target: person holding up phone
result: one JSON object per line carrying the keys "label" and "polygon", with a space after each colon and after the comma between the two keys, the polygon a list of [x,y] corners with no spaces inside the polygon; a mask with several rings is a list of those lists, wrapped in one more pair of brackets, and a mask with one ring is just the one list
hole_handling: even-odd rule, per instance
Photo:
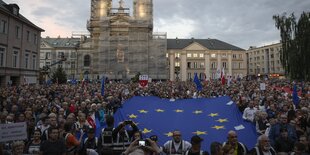
{"label": "person holding up phone", "polygon": [[145,140],[141,139],[135,139],[129,146],[122,154],[123,155],[157,155],[161,153],[160,149],[157,145],[156,142],[151,140],[152,139],[146,138]]}

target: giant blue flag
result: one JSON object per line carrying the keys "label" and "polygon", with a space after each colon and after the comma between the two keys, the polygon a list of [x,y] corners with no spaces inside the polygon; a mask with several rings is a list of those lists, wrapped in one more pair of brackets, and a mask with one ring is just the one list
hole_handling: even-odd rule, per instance
{"label": "giant blue flag", "polygon": [[208,99],[204,98],[194,99],[188,99],[171,101],[152,96],[148,97],[141,97],[136,96],[125,102],[122,108],[118,109],[114,116],[116,125],[119,121],[129,120],[133,120],[146,137],[153,135],[157,135],[159,139],[159,143],[162,145],[167,141],[172,139],[172,132],[177,129],[181,131],[183,139],[190,141],[190,138],[194,135],[200,135],[204,140],[202,144],[202,149],[209,151],[210,145],[213,141],[223,142],[227,140],[227,135],[228,131],[233,130],[237,132],[239,141],[243,143],[249,148],[253,148],[256,142],[257,136],[255,126],[251,123],[247,122],[242,119],[242,114],[235,103],[227,96],[223,97]]}
{"label": "giant blue flag", "polygon": [[202,91],[202,85],[199,79],[198,78],[197,73],[195,73],[194,80],[194,81],[196,85],[196,87],[198,91]]}
{"label": "giant blue flag", "polygon": [[297,88],[296,84],[294,84],[293,89],[293,94],[292,92],[293,98],[293,102],[295,106],[297,106],[299,102],[299,96],[298,98]]}

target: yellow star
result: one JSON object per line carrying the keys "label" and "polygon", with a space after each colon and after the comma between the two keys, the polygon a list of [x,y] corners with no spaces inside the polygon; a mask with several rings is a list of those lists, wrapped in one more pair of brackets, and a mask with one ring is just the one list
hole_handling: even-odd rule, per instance
{"label": "yellow star", "polygon": [[200,131],[198,130],[195,132],[192,133],[198,135],[204,135],[208,133],[205,131]]}
{"label": "yellow star", "polygon": [[221,129],[225,129],[224,126],[213,126],[212,128],[216,129],[217,130]]}
{"label": "yellow star", "polygon": [[173,135],[173,133],[171,132],[169,132],[164,134],[168,137],[174,136]]}
{"label": "yellow star", "polygon": [[130,118],[134,119],[138,117],[137,115],[132,114],[128,116],[130,117],[128,118]]}
{"label": "yellow star", "polygon": [[165,111],[161,109],[157,109],[154,111],[159,112],[163,112]]}
{"label": "yellow star", "polygon": [[209,116],[213,117],[218,116],[218,113],[213,113],[209,114]]}
{"label": "yellow star", "polygon": [[147,128],[143,128],[145,129],[141,132],[145,134],[148,133],[152,132],[152,130],[148,130]]}
{"label": "yellow star", "polygon": [[137,110],[141,113],[148,113],[148,111],[141,109],[143,110]]}
{"label": "yellow star", "polygon": [[222,123],[224,122],[228,122],[228,121],[225,117],[225,119],[219,119],[215,121]]}
{"label": "yellow star", "polygon": [[180,113],[184,111],[182,110],[178,109],[173,111],[176,111],[174,112]]}
{"label": "yellow star", "polygon": [[199,110],[197,110],[192,113],[196,114],[200,114],[204,112],[200,110]]}

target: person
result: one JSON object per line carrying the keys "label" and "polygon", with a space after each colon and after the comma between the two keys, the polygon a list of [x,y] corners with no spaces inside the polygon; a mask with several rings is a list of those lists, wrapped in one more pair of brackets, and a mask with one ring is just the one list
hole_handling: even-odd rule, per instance
{"label": "person", "polygon": [[238,143],[237,133],[235,131],[231,130],[228,133],[227,140],[228,141],[223,143],[223,147],[227,144],[229,144],[233,146],[235,152],[234,153],[234,154],[241,155],[246,155],[248,150],[246,146],[243,143],[239,142]]}
{"label": "person", "polygon": [[89,128],[87,132],[87,137],[84,141],[83,150],[86,150],[86,152],[97,152],[98,144],[98,139],[99,138],[95,137],[95,129],[93,128]]}
{"label": "person", "polygon": [[306,146],[303,144],[299,142],[296,142],[294,146],[293,153],[292,151],[291,155],[307,155],[306,150]]}
{"label": "person", "polygon": [[48,139],[49,138],[48,134],[49,136],[48,132],[49,130],[48,129],[52,127],[56,128],[57,127],[58,127],[56,116],[52,115],[51,116],[52,112],[48,117],[49,119],[48,118],[49,122],[49,127],[42,132],[41,139],[44,141]]}
{"label": "person", "polygon": [[136,138],[126,149],[123,153],[122,151],[122,155],[150,155],[157,154],[161,153],[160,149],[157,145],[156,142],[152,141],[151,139],[147,138],[144,140]]}
{"label": "person", "polygon": [[114,140],[113,140],[114,122],[114,117],[110,115],[107,115],[106,117],[106,121],[107,127],[102,129],[101,133],[98,139],[98,146],[97,150],[99,154],[106,155],[114,154],[113,153],[113,144]]}
{"label": "person", "polygon": [[40,153],[41,137],[41,131],[40,129],[36,129],[33,134],[33,139],[30,141],[29,142],[26,147],[26,151],[27,153],[36,155]]}
{"label": "person", "polygon": [[[136,126],[134,122],[130,120],[125,120],[127,121],[120,122],[118,126],[114,129],[112,133],[113,139],[113,149],[114,153],[119,154],[126,150],[126,148],[132,143],[130,143],[132,139],[135,132],[139,131],[138,127]],[[132,129],[133,130],[127,130],[124,128],[128,125],[130,125]]]}
{"label": "person", "polygon": [[256,111],[257,113],[257,109],[258,108],[254,107],[254,102],[252,99],[249,103],[247,108],[244,109],[246,110],[244,110],[242,118],[245,120],[252,122],[256,121],[255,120],[254,118]]}
{"label": "person", "polygon": [[191,141],[191,145],[192,145],[190,149],[185,152],[185,155],[209,155],[209,153],[205,151],[201,150],[201,143],[203,140],[202,138],[197,135],[193,135],[195,136],[192,136]]}
{"label": "person", "polygon": [[179,130],[175,130],[174,132],[173,130],[173,139],[168,141],[164,144],[164,152],[169,155],[176,154],[180,154],[180,155],[184,153],[191,148],[191,144],[188,141],[182,140],[182,136],[180,131]]}
{"label": "person", "polygon": [[234,155],[234,147],[232,145],[228,144],[227,144],[221,149],[223,150],[223,154],[226,155]]}
{"label": "person", "polygon": [[81,143],[84,133],[84,131],[82,130],[80,130],[80,136],[79,140],[72,134],[74,131],[74,124],[71,122],[66,122],[64,125],[64,131],[65,131],[62,136],[64,139],[66,145],[66,149],[67,155],[71,155],[75,154],[79,151]]}
{"label": "person", "polygon": [[307,138],[307,136],[303,135],[299,137],[299,142],[305,145],[305,149],[306,153],[310,154],[310,144]]}
{"label": "person", "polygon": [[65,143],[63,139],[59,139],[59,129],[56,127],[52,127],[48,128],[48,134],[49,138],[41,144],[40,149],[40,155],[66,155],[66,148]]}
{"label": "person", "polygon": [[25,145],[23,141],[15,141],[14,143],[13,141],[12,148],[12,155],[20,155],[24,153],[24,149]]}
{"label": "person", "polygon": [[218,142],[212,142],[210,145],[210,151],[211,155],[223,155],[222,144]]}
{"label": "person", "polygon": [[287,115],[285,114],[281,114],[280,117],[280,121],[274,125],[270,127],[269,135],[268,135],[272,146],[276,145],[275,144],[276,139],[280,136],[280,129],[282,128],[286,128],[288,132],[288,136],[295,144],[295,142],[297,139],[296,131],[295,130],[288,122]]}
{"label": "person", "polygon": [[281,128],[280,131],[280,137],[277,138],[275,142],[275,147],[274,147],[277,152],[284,152],[288,153],[291,152],[294,146],[294,144],[293,140],[291,140],[288,136],[288,132],[286,128]]}
{"label": "person", "polygon": [[266,155],[264,154],[275,155],[276,153],[276,152],[272,147],[270,144],[270,142],[268,136],[264,135],[262,135],[258,137],[256,146],[251,150],[249,152],[250,155]]}

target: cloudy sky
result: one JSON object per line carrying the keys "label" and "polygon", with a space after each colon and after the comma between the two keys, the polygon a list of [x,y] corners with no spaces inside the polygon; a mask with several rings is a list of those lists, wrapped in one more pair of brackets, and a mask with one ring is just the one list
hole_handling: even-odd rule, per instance
{"label": "cloudy sky", "polygon": [[[310,12],[310,0],[153,0],[154,10],[154,32],[167,32],[168,38],[197,38],[204,39],[209,38],[218,39],[224,41],[242,48],[247,49],[251,46],[261,46],[279,42],[279,31],[275,28],[272,16],[276,14],[283,14],[285,11],[288,15],[294,12],[298,18],[302,11]],[[86,26],[86,22],[90,17],[90,0],[2,0],[7,3],[17,3],[20,7],[20,12],[27,18],[46,31],[42,33],[42,37],[56,37],[60,35],[62,37],[71,37],[72,31],[78,31],[87,32]],[[132,7],[132,0],[125,0],[125,6]],[[118,7],[118,0],[113,0],[114,7]]]}

